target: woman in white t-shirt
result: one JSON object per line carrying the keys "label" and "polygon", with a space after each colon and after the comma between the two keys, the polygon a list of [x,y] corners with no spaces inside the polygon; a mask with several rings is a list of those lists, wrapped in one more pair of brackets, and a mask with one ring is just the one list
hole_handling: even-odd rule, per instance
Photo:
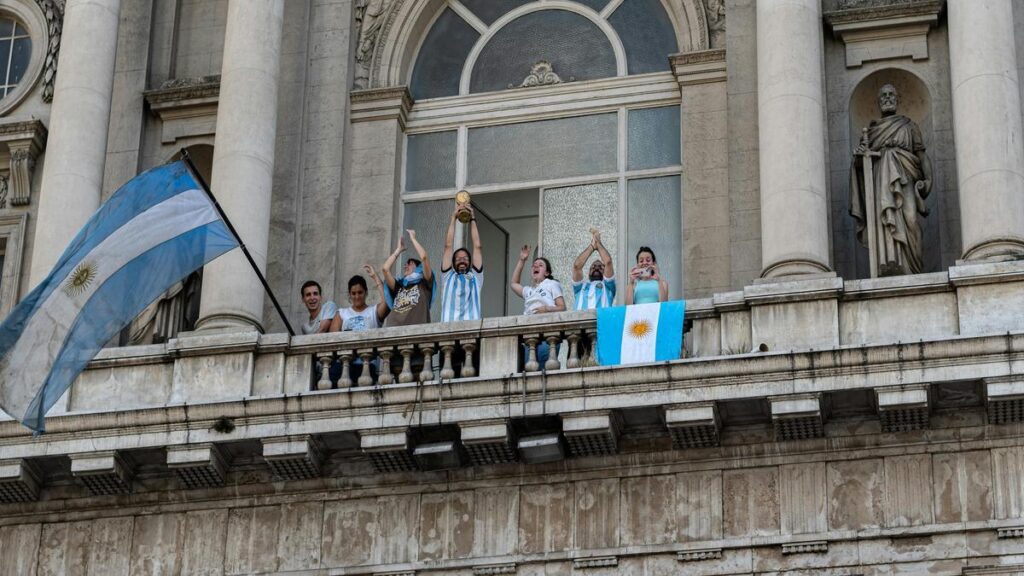
{"label": "woman in white t-shirt", "polygon": [[[544,257],[535,258],[531,267],[531,275],[532,285],[524,286],[520,283],[521,275],[525,264],[530,254],[530,245],[523,245],[517,264],[510,281],[510,286],[513,291],[524,299],[524,315],[566,311],[561,284],[553,278],[550,262]],[[548,357],[548,344],[540,343],[537,348],[538,362],[543,366]],[[559,353],[556,348],[555,354]]]}
{"label": "woman in white t-shirt", "polygon": [[[365,265],[364,270],[375,283],[378,291],[379,299],[375,306],[369,306],[366,301],[368,290],[365,278],[359,275],[352,276],[348,283],[348,291],[350,303],[350,308],[339,308],[332,322],[330,331],[348,331],[359,332],[379,328],[389,311],[383,292],[383,284],[372,266]],[[358,358],[352,362],[352,379],[358,378],[362,369],[362,359]],[[372,371],[376,372],[376,360],[372,365]]]}

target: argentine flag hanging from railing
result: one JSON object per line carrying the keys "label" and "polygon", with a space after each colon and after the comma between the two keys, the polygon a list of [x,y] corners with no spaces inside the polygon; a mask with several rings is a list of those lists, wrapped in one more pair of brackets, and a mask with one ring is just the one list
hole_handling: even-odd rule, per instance
{"label": "argentine flag hanging from railing", "polygon": [[174,284],[203,265],[238,246],[238,242],[218,214],[214,204],[183,162],[179,161],[147,171],[122,186],[85,224],[47,277],[16,306],[0,326],[0,408],[36,432],[44,431],[44,414],[53,406],[97,352],[140,312]]}
{"label": "argentine flag hanging from railing", "polygon": [[683,340],[683,323],[685,312],[685,301],[675,301],[603,308],[599,308],[597,314],[598,338],[598,363],[603,366],[626,364],[633,364],[680,359]]}

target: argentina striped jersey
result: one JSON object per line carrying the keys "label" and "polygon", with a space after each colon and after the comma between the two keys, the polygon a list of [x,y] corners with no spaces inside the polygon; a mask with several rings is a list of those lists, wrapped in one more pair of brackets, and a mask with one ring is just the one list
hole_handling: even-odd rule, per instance
{"label": "argentina striped jersey", "polygon": [[573,289],[575,301],[574,309],[581,310],[609,307],[613,305],[616,292],[616,284],[614,278],[604,278],[606,279],[595,281],[589,281],[573,282]]}
{"label": "argentina striped jersey", "polygon": [[468,320],[477,320],[481,318],[481,292],[484,278],[482,270],[471,268],[466,274],[459,274],[453,269],[449,269],[443,272],[442,315],[442,322],[450,322]]}

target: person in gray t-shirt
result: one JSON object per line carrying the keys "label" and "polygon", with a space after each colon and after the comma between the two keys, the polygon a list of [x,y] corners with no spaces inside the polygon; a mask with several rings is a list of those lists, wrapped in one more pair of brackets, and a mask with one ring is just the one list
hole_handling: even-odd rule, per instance
{"label": "person in gray t-shirt", "polygon": [[315,280],[309,280],[302,285],[301,292],[302,299],[309,313],[308,319],[300,326],[302,334],[312,334],[329,332],[332,321],[337,312],[337,305],[332,301],[322,302],[321,287]]}

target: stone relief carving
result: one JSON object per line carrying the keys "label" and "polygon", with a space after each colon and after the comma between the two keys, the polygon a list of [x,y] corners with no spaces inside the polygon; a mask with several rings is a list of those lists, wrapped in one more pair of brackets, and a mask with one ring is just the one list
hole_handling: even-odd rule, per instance
{"label": "stone relief carving", "polygon": [[8,186],[8,178],[0,176],[0,209],[4,209],[7,208],[7,200],[9,187]]}
{"label": "stone relief carving", "polygon": [[882,118],[873,121],[865,128],[859,145],[854,152],[851,170],[850,213],[856,222],[857,237],[870,251],[872,277],[921,273],[923,268],[923,223],[928,211],[925,201],[932,188],[931,166],[919,127],[912,119],[897,113],[899,98],[895,86],[885,83],[878,92],[878,103]]}
{"label": "stone relief carving", "polygon": [[177,283],[140,313],[129,326],[127,338],[129,345],[141,345],[162,343],[177,336],[179,332],[192,329],[198,317],[201,282],[201,272],[195,272],[182,281]]}
{"label": "stone relief carving", "polygon": [[[531,67],[531,71],[522,82],[519,87],[532,87],[559,84],[563,82],[562,78],[554,71],[551,63],[545,60],[541,60]],[[574,79],[570,77],[570,82]],[[509,84],[509,88],[514,87]]]}
{"label": "stone relief carving", "polygon": [[712,49],[725,48],[726,23],[725,0],[703,0],[706,14],[709,34],[709,47]]}
{"label": "stone relief carving", "polygon": [[42,97],[45,102],[52,102],[54,91],[55,78],[57,71],[58,56],[61,42],[62,26],[65,4],[65,0],[36,0],[46,19],[47,23],[49,40],[45,59],[42,79],[43,83],[43,90]]}
{"label": "stone relief carving", "polygon": [[355,11],[355,19],[357,23],[356,68],[354,87],[358,89],[364,89],[369,87],[369,70],[378,41],[381,36],[381,31],[384,24],[384,17],[395,0],[357,0]]}

